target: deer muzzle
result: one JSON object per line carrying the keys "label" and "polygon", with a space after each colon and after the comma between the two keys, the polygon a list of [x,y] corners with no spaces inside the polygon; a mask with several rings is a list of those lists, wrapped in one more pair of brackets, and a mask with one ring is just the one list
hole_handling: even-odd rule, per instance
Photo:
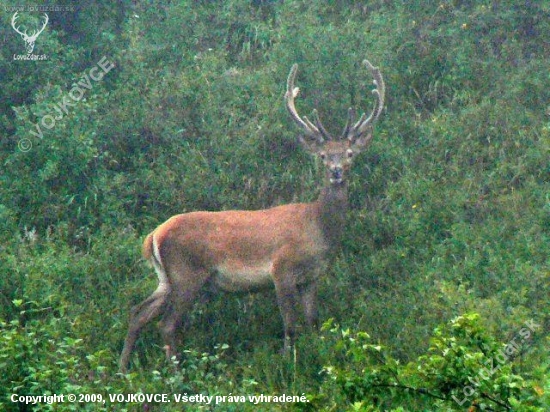
{"label": "deer muzzle", "polygon": [[343,175],[344,175],[342,167],[335,167],[330,170],[330,179],[331,183],[341,183],[343,180]]}

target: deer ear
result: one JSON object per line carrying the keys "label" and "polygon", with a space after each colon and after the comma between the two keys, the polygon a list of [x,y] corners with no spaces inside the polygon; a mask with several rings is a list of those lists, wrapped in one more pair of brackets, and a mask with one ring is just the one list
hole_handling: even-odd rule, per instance
{"label": "deer ear", "polygon": [[316,154],[322,149],[324,142],[322,139],[301,135],[300,137],[299,135],[299,141],[303,148],[311,154]]}
{"label": "deer ear", "polygon": [[351,141],[350,147],[353,151],[357,153],[361,151],[367,147],[371,141],[373,136],[373,132],[372,129],[362,135]]}

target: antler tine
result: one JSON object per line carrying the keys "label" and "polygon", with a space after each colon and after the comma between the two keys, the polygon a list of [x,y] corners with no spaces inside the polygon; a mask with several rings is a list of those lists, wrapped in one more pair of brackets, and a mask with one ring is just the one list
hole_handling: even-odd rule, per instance
{"label": "antler tine", "polygon": [[376,99],[373,110],[367,118],[366,113],[363,113],[358,121],[349,130],[347,127],[347,133],[345,137],[350,140],[355,140],[367,131],[378,118],[383,110],[385,102],[385,84],[379,68],[372,65],[366,58],[363,62],[373,77],[373,82],[375,89],[371,91],[376,97]]}
{"label": "antler tine", "polygon": [[373,77],[374,78],[373,83],[376,87],[372,94],[376,94],[378,99],[378,109],[374,118],[373,121],[377,120],[380,115],[381,114],[385,104],[385,83],[378,67],[373,66],[366,58],[363,63],[368,69]]}
{"label": "antler tine", "polygon": [[313,112],[315,124],[317,128],[325,140],[332,140],[332,138],[328,132],[322,124],[319,117],[318,112],[315,108]]}
{"label": "antler tine", "polygon": [[15,12],[13,16],[12,15],[12,19],[11,23],[14,30],[19,34],[23,36],[26,36],[26,30],[25,33],[22,33],[16,25],[16,21],[18,17],[18,12]]}
{"label": "antler tine", "polygon": [[342,134],[342,138],[343,138],[347,137],[349,132],[350,132],[352,123],[353,123],[353,119],[355,116],[355,111],[351,106],[348,110],[348,118]]}
{"label": "antler tine", "polygon": [[305,116],[301,118],[296,109],[294,99],[299,93],[299,88],[294,86],[294,83],[298,67],[298,65],[294,64],[291,69],[287,81],[287,89],[285,95],[286,106],[295,123],[305,131],[307,137],[315,139],[320,142],[329,137],[329,136],[320,121],[316,110],[314,112],[314,124]]}
{"label": "antler tine", "polygon": [[[319,132],[317,128],[314,123],[309,120],[307,116],[304,116],[302,120],[304,122],[308,129],[310,129],[316,133],[314,134],[318,134]],[[315,117],[314,120],[315,122]]]}
{"label": "antler tine", "polygon": [[44,23],[42,28],[35,33],[34,32],[33,36],[37,36],[44,30],[48,23],[49,19],[48,15],[45,12],[45,18]]}

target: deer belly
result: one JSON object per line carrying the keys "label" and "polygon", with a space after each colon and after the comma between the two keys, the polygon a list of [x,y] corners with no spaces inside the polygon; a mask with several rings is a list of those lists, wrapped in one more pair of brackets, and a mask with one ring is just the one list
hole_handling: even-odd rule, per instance
{"label": "deer belly", "polygon": [[248,291],[267,288],[273,284],[272,279],[272,262],[265,262],[253,265],[233,264],[227,264],[218,266],[212,280],[215,286],[223,290],[231,292]]}

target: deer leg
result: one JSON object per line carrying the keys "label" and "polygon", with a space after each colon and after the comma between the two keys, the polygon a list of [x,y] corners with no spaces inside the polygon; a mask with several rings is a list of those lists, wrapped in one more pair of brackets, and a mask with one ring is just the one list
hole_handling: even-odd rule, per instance
{"label": "deer leg", "polygon": [[303,309],[307,325],[311,329],[317,330],[319,325],[319,319],[317,299],[317,284],[314,280],[313,282],[303,285],[299,286],[299,291]]}
{"label": "deer leg", "polygon": [[177,355],[177,337],[178,331],[182,329],[184,315],[191,310],[196,299],[204,283],[204,277],[200,274],[194,273],[196,276],[193,282],[189,277],[180,282],[173,282],[168,310],[165,310],[160,326],[161,332],[165,346],[167,360],[170,360]]}
{"label": "deer leg", "polygon": [[137,339],[142,328],[149,322],[160,314],[165,307],[167,298],[169,291],[166,285],[159,285],[159,287],[145,300],[132,308],[128,331],[121,356],[119,369],[121,373],[126,373],[131,354],[133,350]]}
{"label": "deer leg", "polygon": [[297,289],[295,284],[291,282],[287,283],[285,282],[275,283],[278,305],[283,318],[284,328],[284,341],[283,352],[288,353],[294,344],[296,331],[296,301]]}

